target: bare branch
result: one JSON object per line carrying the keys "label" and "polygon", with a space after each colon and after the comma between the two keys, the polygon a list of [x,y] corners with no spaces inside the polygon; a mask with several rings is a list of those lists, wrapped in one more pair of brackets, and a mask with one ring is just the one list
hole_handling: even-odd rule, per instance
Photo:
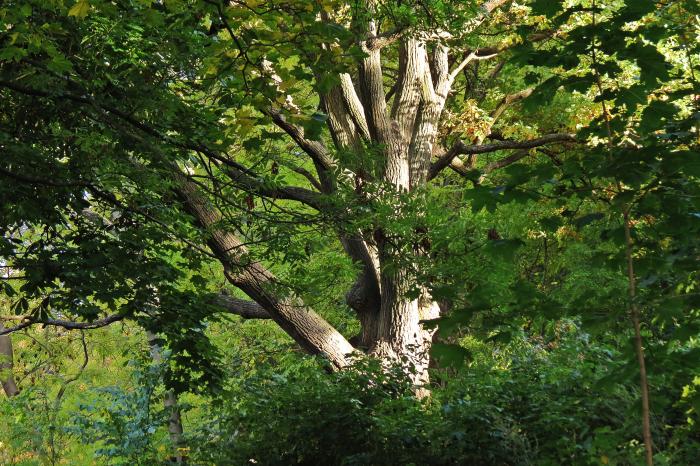
{"label": "bare branch", "polygon": [[501,150],[514,149],[527,149],[536,147],[551,143],[560,142],[577,142],[574,134],[570,133],[556,133],[546,135],[539,138],[523,141],[504,141],[495,143],[479,145],[467,145],[462,141],[458,141],[454,146],[431,165],[430,170],[429,179],[433,178],[443,169],[449,165],[457,155],[490,153]]}
{"label": "bare branch", "polygon": [[490,115],[493,121],[499,118],[501,114],[505,111],[507,107],[516,102],[524,99],[532,94],[534,88],[529,88],[513,94],[507,95],[500,101],[496,108],[492,111]]}
{"label": "bare branch", "polygon": [[492,58],[496,56],[497,52],[490,52],[485,53],[481,50],[477,50],[469,53],[467,55],[449,74],[448,81],[450,85],[459,74],[471,61],[478,60],[484,60]]}
{"label": "bare branch", "polygon": [[319,141],[310,140],[305,137],[303,129],[289,122],[282,113],[278,109],[271,108],[267,112],[275,124],[287,133],[298,145],[306,153],[318,164],[326,170],[330,170],[334,167],[334,162],[324,145]]}
{"label": "bare branch", "polygon": [[245,319],[271,319],[271,318],[268,312],[258,304],[252,301],[237,298],[221,293],[214,297],[214,304],[221,307],[229,313],[237,315]]}
{"label": "bare branch", "polygon": [[511,155],[499,160],[490,163],[481,169],[482,173],[479,180],[481,182],[485,177],[489,173],[495,170],[505,167],[514,163],[526,157],[530,153],[526,150],[521,150]]}
{"label": "bare branch", "polygon": [[21,323],[14,326],[0,330],[0,335],[4,335],[18,331],[37,324],[48,326],[55,326],[64,328],[68,330],[78,330],[93,329],[103,327],[124,319],[125,315],[115,314],[90,322],[79,322],[66,320],[52,319],[38,319],[31,316],[4,316],[0,319],[11,320],[21,320]]}

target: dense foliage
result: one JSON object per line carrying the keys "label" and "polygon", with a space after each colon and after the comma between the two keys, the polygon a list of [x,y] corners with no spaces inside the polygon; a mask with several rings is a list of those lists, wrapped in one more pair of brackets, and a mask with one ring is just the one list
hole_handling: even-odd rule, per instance
{"label": "dense foliage", "polygon": [[695,0],[438,1],[240,0],[7,0],[0,7],[0,378],[7,397],[0,402],[0,462],[4,464],[257,464],[692,465],[700,456],[700,7]]}

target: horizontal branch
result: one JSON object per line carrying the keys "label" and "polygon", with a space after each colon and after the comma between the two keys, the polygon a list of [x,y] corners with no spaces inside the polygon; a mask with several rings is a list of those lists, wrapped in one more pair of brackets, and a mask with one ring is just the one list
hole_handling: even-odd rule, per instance
{"label": "horizontal branch", "polygon": [[[35,325],[40,325],[61,327],[68,330],[83,330],[94,329],[104,327],[116,322],[123,320],[126,316],[121,314],[115,314],[90,322],[81,322],[59,319],[39,319],[32,316],[0,316],[0,321],[20,321],[17,325],[0,330],[0,335],[6,335],[29,327]],[[218,294],[213,298],[213,303],[221,308],[228,313],[238,315],[245,319],[270,319],[269,314],[261,306],[254,302],[237,298],[223,294]]]}
{"label": "horizontal branch", "polygon": [[237,315],[245,319],[269,319],[271,318],[268,312],[261,306],[255,302],[237,298],[221,293],[214,297],[213,303],[229,313]]}
{"label": "horizontal branch", "polygon": [[403,28],[397,30],[371,37],[366,40],[363,45],[367,50],[371,51],[378,50],[382,48],[392,44],[402,37],[402,35],[407,31]]}
{"label": "horizontal branch", "polygon": [[11,317],[3,316],[0,319],[7,320],[21,320],[21,323],[11,327],[0,330],[0,335],[6,335],[26,328],[38,324],[47,326],[55,326],[64,328],[68,330],[78,330],[93,329],[107,326],[115,322],[123,320],[126,316],[118,314],[114,314],[91,322],[78,322],[66,320],[52,319],[38,319],[31,316],[15,316]]}
{"label": "horizontal branch", "polygon": [[490,144],[474,145],[467,145],[463,141],[459,141],[435,162],[431,165],[429,175],[430,179],[434,178],[439,172],[450,164],[456,156],[470,154],[479,154],[511,149],[528,149],[552,143],[561,142],[576,142],[575,134],[570,133],[557,133],[545,135],[539,138],[523,141],[502,141]]}
{"label": "horizontal branch", "polygon": [[[519,41],[514,43],[503,43],[492,46],[483,47],[473,50],[473,53],[479,57],[485,57],[490,58],[500,54],[505,51],[509,50],[522,45]],[[529,35],[526,40],[527,43],[533,43],[543,41],[555,37],[559,34],[558,31],[545,31],[547,32],[536,33]]]}
{"label": "horizontal branch", "polygon": [[504,158],[488,164],[481,170],[482,174],[479,180],[483,180],[486,174],[498,169],[503,168],[518,161],[527,156],[529,152],[526,150],[521,150],[509,156]]}

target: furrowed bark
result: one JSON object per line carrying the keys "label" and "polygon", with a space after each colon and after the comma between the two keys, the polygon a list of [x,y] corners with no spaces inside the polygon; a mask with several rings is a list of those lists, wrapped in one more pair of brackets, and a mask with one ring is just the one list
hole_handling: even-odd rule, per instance
{"label": "furrowed bark", "polygon": [[214,303],[229,313],[237,315],[245,319],[269,319],[271,318],[269,313],[257,303],[237,298],[223,294],[217,294],[214,299]]}
{"label": "furrowed bark", "polygon": [[336,147],[357,150],[361,148],[362,144],[357,129],[355,121],[350,113],[345,108],[346,104],[341,86],[340,84],[332,88],[329,93],[321,97],[322,104],[328,116],[328,123],[332,137]]}
{"label": "furrowed bark", "polygon": [[365,110],[356,91],[350,75],[347,73],[342,73],[340,76],[341,83],[340,85],[344,103],[345,103],[347,110],[363,138],[369,141],[370,137],[369,129],[365,117]]}
{"label": "furrowed bark", "polygon": [[[359,346],[364,349],[372,345],[376,338],[376,319],[379,311],[380,301],[379,268],[376,251],[362,236],[361,232],[350,234],[340,231],[339,238],[344,249],[354,262],[362,264],[362,269],[352,287],[346,295],[346,303],[356,312],[361,324],[361,334],[358,340]],[[349,74],[343,73],[340,77],[340,84],[332,89],[327,95],[321,96],[321,101],[328,116],[328,127],[337,150],[342,151],[352,151],[359,154],[363,151],[362,138],[368,140],[370,136],[364,111]],[[370,175],[362,165],[352,168],[356,170],[354,175],[358,184]]]}
{"label": "furrowed bark", "polygon": [[426,63],[424,45],[414,38],[408,37],[402,41],[399,50],[399,74],[396,85],[396,91],[392,106],[391,117],[397,124],[400,136],[400,142],[407,149],[411,139],[413,128],[417,115],[417,108],[420,101],[420,78],[425,72]]}
{"label": "furrowed bark", "polygon": [[341,240],[347,252],[354,260],[364,264],[362,270],[350,290],[346,295],[346,303],[356,312],[361,325],[361,334],[359,340],[359,346],[366,350],[376,343],[378,336],[378,321],[381,305],[381,297],[380,276],[378,260],[376,256],[376,251],[359,238],[343,238]]}
{"label": "furrowed bark", "polygon": [[[421,324],[422,320],[436,319],[440,314],[439,306],[432,299],[427,289],[422,289],[418,299],[408,299],[406,296],[413,284],[413,278],[405,268],[398,268],[389,263],[383,263],[382,273],[382,297],[377,342],[370,352],[387,362],[399,364],[407,370],[407,374],[417,389],[420,396],[427,395],[426,388],[429,382],[430,348],[435,329],[427,329]],[[387,259],[393,262],[393,257]]]}
{"label": "furrowed bark", "polygon": [[[370,135],[373,142],[383,148],[385,157],[384,179],[390,183],[398,190],[409,190],[409,170],[407,152],[400,143],[401,136],[401,129],[395,121],[390,121],[387,111],[387,107],[383,85],[383,75],[382,71],[380,49],[369,49],[365,46],[363,50],[366,55],[361,61],[359,74],[360,94]],[[366,25],[364,33],[370,38],[377,37],[377,26],[374,19],[370,19]],[[367,2],[370,10],[374,10],[374,2]]]}
{"label": "furrowed bark", "polygon": [[293,296],[279,297],[275,294],[276,278],[258,262],[253,261],[249,255],[247,249],[239,239],[229,231],[222,230],[219,224],[221,220],[221,214],[210,206],[206,200],[199,192],[195,184],[185,179],[183,175],[175,174],[179,185],[177,192],[183,201],[186,209],[210,235],[208,241],[209,247],[224,267],[224,273],[229,282],[240,289],[269,313],[270,317],[292,337],[303,348],[312,354],[321,354],[327,357],[335,367],[341,368],[349,364],[349,357],[354,350],[351,344],[334,328],[297,298]]}

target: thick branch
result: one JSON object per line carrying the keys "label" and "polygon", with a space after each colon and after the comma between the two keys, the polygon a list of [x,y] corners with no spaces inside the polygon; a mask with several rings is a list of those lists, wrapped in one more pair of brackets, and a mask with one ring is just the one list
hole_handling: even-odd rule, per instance
{"label": "thick branch", "polygon": [[[372,140],[385,146],[390,153],[394,139],[387,114],[380,50],[370,50],[365,47],[363,51],[367,54],[360,63],[359,74],[360,97],[365,113],[365,117]],[[372,17],[364,26],[364,34],[369,38],[377,36],[377,26],[375,21]],[[374,2],[368,2],[371,10],[375,7]]]}
{"label": "thick branch", "polygon": [[225,275],[229,282],[240,289],[267,311],[272,319],[306,350],[312,354],[324,354],[334,366],[340,368],[348,364],[348,357],[354,350],[351,344],[332,326],[295,296],[280,297],[276,277],[261,264],[251,259],[245,245],[230,231],[220,229],[221,215],[199,191],[196,185],[179,173],[173,173],[179,186],[176,190],[184,203],[186,209],[209,234],[208,244],[214,254],[223,265]]}
{"label": "thick branch", "polygon": [[366,120],[364,107],[363,107],[350,76],[347,72],[340,75],[340,83],[343,99],[346,106],[347,110],[355,124],[358,127],[363,138],[369,140],[370,137],[368,125]]}
{"label": "thick branch", "polygon": [[270,314],[258,304],[252,301],[237,298],[224,294],[217,294],[214,299],[214,304],[224,309],[226,312],[237,315],[245,319],[271,319]]}
{"label": "thick branch", "polygon": [[392,31],[388,33],[382,34],[368,38],[363,44],[366,49],[372,51],[377,51],[382,48],[392,44],[401,38],[401,37],[405,31],[403,28],[398,30]]}
{"label": "thick branch", "polygon": [[264,196],[277,199],[284,199],[297,201],[319,210],[323,210],[323,201],[322,196],[315,192],[301,187],[291,186],[287,186],[272,188],[266,186],[259,180],[243,174],[240,171],[232,170],[227,167],[223,167],[223,172],[243,190]]}
{"label": "thick branch", "polygon": [[310,140],[305,137],[303,129],[289,122],[281,112],[277,109],[272,108],[266,111],[276,125],[286,132],[297,144],[300,148],[310,156],[312,160],[327,170],[331,170],[334,165],[333,159],[328,152],[325,146],[319,141]]}

